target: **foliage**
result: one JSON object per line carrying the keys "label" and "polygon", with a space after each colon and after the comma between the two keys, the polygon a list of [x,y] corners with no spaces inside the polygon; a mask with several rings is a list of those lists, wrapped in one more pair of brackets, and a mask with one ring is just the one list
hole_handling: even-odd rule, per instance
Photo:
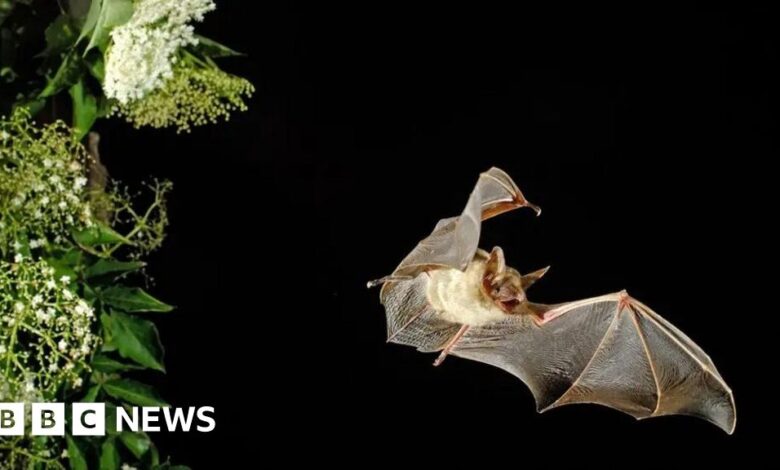
{"label": "foliage", "polygon": [[[139,258],[160,246],[167,227],[166,197],[172,183],[156,181],[147,186],[149,203],[142,210],[136,202],[141,195],[131,195],[114,182],[105,189],[90,188],[86,175],[90,157],[76,141],[73,133],[61,122],[35,126],[22,109],[0,123],[3,133],[0,219],[3,244],[0,262],[0,400],[13,402],[101,400],[117,405],[163,403],[152,388],[122,376],[131,371],[149,369],[164,372],[163,348],[154,322],[134,315],[143,312],[168,312],[173,308],[128,282],[132,275],[146,266]],[[97,439],[84,442],[76,438],[0,438],[0,457],[11,469],[38,463],[45,468],[62,468],[63,455],[71,455],[70,467],[79,468],[78,462],[98,458],[104,468],[115,455],[152,466],[160,464],[149,438],[139,434],[133,437]]]}
{"label": "foliage", "polygon": [[[0,148],[0,401],[108,402],[107,419],[114,419],[117,407],[132,405],[167,405],[154,388],[138,380],[150,373],[165,373],[164,348],[150,313],[167,313],[174,308],[143,289],[145,256],[162,246],[168,224],[167,199],[172,183],[153,179],[141,192],[133,192],[108,177],[93,146],[83,142],[102,118],[121,117],[134,126],[172,127],[188,132],[192,127],[228,119],[233,111],[243,111],[254,87],[244,79],[222,71],[214,60],[242,55],[213,40],[196,35],[192,25],[215,7],[213,0],[0,0],[0,117]],[[109,425],[106,437],[0,437],[0,469],[185,469],[160,458],[158,450],[146,433],[114,432]]]}

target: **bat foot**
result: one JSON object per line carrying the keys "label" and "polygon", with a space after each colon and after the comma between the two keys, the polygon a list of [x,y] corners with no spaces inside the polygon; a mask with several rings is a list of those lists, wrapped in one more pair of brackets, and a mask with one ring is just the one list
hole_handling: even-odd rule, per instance
{"label": "bat foot", "polygon": [[433,363],[433,367],[437,367],[443,363],[447,356],[447,354],[446,352],[442,352]]}
{"label": "bat foot", "polygon": [[443,349],[437,359],[434,361],[433,366],[437,367],[443,362],[455,346],[456,344],[469,328],[469,325],[464,324],[453,337],[449,340],[447,344]]}

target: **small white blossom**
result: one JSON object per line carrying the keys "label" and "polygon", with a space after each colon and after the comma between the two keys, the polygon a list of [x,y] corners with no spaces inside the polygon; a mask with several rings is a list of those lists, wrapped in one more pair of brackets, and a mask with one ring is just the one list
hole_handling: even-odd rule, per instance
{"label": "small white blossom", "polygon": [[70,276],[66,275],[64,275],[60,277],[60,282],[65,285],[67,285],[69,284],[71,280]]}
{"label": "small white blossom", "polygon": [[24,260],[24,256],[20,253],[16,253],[14,257],[14,262],[16,263],[20,263]]}

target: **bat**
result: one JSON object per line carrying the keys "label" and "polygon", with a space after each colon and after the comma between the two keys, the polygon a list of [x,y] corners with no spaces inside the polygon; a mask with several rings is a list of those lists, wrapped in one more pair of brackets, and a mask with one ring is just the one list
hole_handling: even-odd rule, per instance
{"label": "bat", "polygon": [[736,412],[733,394],[706,353],[681,331],[648,307],[623,291],[586,299],[551,305],[530,302],[526,296],[527,290],[547,272],[548,267],[525,275],[506,265],[502,249],[498,246],[487,252],[478,247],[482,221],[514,209],[528,207],[540,214],[541,209],[527,201],[511,178],[497,167],[481,174],[460,216],[439,220],[430,235],[421,241],[390,275],[369,283],[369,287],[381,285],[380,300],[386,311],[388,342],[416,347],[420,352],[440,352],[433,365],[438,366],[450,355],[496,366],[516,376],[528,386],[534,397],[539,412],[569,404],[592,403],[614,408],[638,419],[677,414],[698,417],[713,423],[731,435],[736,425]]}

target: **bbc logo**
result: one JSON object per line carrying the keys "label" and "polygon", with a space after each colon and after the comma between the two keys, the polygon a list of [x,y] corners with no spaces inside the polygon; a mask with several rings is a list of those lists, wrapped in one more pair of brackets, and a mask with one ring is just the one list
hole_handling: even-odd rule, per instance
{"label": "bbc logo", "polygon": [[[61,436],[65,435],[66,412],[64,403],[34,403],[30,404],[31,412],[31,434],[38,436]],[[72,407],[71,432],[72,436],[101,436],[105,434],[105,403],[74,403]],[[25,432],[25,403],[0,403],[0,436],[23,436]]]}
{"label": "bbc logo", "polygon": [[[116,432],[122,432],[126,429],[132,432],[158,432],[164,429],[170,432],[189,432],[193,429],[199,432],[206,433],[215,430],[214,407],[205,406],[200,408],[192,407],[181,408],[167,407],[116,407],[115,419],[110,420],[116,425]],[[66,405],[62,403],[32,403],[29,408],[31,420],[31,436],[64,436],[66,432]],[[73,403],[71,407],[70,434],[74,436],[104,436],[106,432],[106,403]],[[0,436],[23,436],[26,431],[26,405],[22,403],[0,403]]]}

